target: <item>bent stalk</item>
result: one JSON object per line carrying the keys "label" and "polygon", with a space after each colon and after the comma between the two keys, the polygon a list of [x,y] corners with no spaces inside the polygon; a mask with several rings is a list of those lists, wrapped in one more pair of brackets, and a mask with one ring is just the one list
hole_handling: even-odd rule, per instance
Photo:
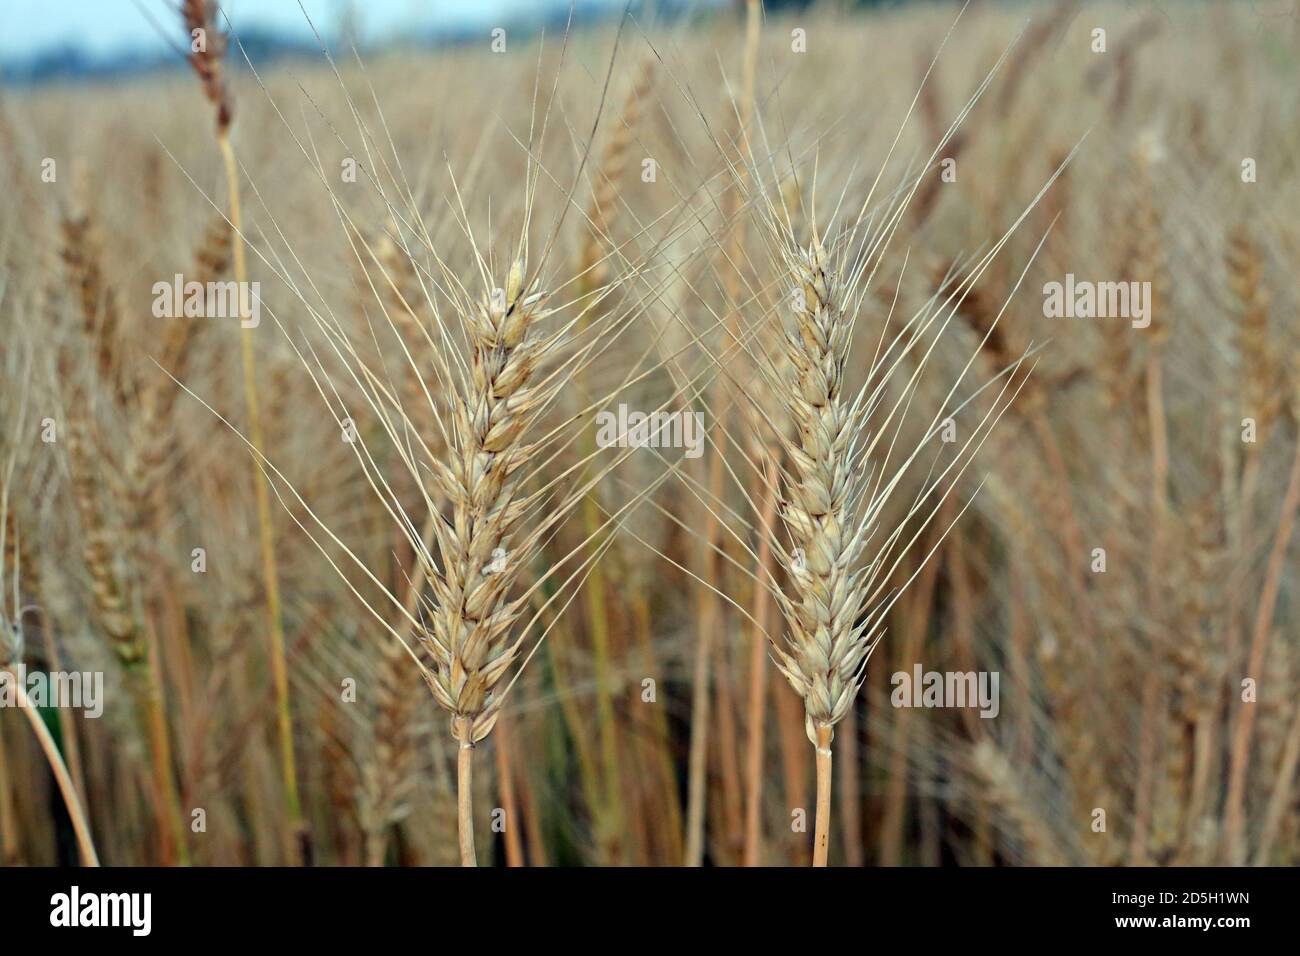
{"label": "bent stalk", "polygon": [[83,865],[93,867],[100,865],[91,834],[84,812],[63,759],[43,720],[31,703],[17,678],[10,671],[19,707],[27,717],[55,778],[73,826]]}

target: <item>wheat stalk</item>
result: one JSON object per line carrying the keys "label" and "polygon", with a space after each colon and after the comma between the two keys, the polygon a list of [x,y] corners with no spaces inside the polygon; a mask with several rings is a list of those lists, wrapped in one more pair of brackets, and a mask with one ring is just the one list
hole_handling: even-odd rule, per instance
{"label": "wheat stalk", "polygon": [[[613,235],[620,213],[619,202],[631,146],[640,118],[643,102],[648,98],[654,75],[652,58],[646,60],[625,99],[620,119],[607,142],[596,171],[596,180],[586,212],[588,230],[581,247],[577,265],[579,290],[589,294],[610,283],[613,257],[621,253]],[[601,759],[605,780],[599,839],[608,857],[613,857],[622,838],[621,790],[617,725],[610,693],[609,593],[602,567],[594,567],[585,587],[585,598],[597,683],[597,708]],[[593,537],[601,525],[599,502],[593,494],[583,505],[584,530]],[[584,435],[581,452],[589,456],[595,449],[594,435]],[[585,315],[582,326],[589,327],[603,308]],[[578,387],[586,386],[586,381],[576,380]],[[605,253],[605,244],[613,246]]]}
{"label": "wheat stalk", "polygon": [[[891,464],[905,413],[934,345],[918,357],[898,399],[885,397],[902,362],[925,338],[924,334],[950,308],[937,333],[942,332],[957,310],[958,289],[939,310],[923,309],[887,342],[883,331],[859,391],[845,393],[844,372],[862,299],[892,232],[907,206],[904,199],[863,242],[856,222],[828,248],[811,216],[811,242],[802,248],[791,237],[790,224],[769,200],[767,223],[778,253],[778,266],[792,287],[785,312],[783,342],[784,374],[771,374],[776,364],[769,361],[764,379],[780,398],[790,430],[774,429],[789,467],[782,468],[780,515],[793,549],[784,587],[774,589],[788,629],[784,642],[774,642],[775,664],[804,702],[806,735],[815,748],[817,792],[812,865],[825,866],[828,858],[834,726],[850,711],[864,679],[866,663],[883,633],[885,614],[922,568],[886,597],[881,594],[905,553],[938,512],[1007,405],[1003,401],[1022,360],[1003,370],[1001,390],[950,464],[926,480],[904,517],[880,540],[884,509],[899,481],[934,435],[952,395],[974,360],[973,354],[921,440],[895,464]],[[978,275],[1010,235],[1010,230],[983,260]],[[918,528],[904,541],[905,528],[919,514]],[[985,337],[996,333],[995,315]]]}
{"label": "wheat stalk", "polygon": [[777,646],[777,666],[805,702],[806,733],[816,749],[817,797],[814,844],[814,866],[826,866],[828,848],[833,727],[849,709],[860,685],[872,635],[856,618],[866,598],[865,579],[855,571],[865,542],[849,521],[848,447],[852,439],[848,411],[842,399],[843,373],[848,351],[850,331],[838,282],[819,238],[815,237],[809,247],[788,252],[786,263],[796,288],[785,329],[785,355],[792,367],[783,397],[799,442],[786,445],[794,472],[779,506],[798,556],[789,566],[789,593],[779,597],[789,628],[789,652]]}
{"label": "wheat stalk", "polygon": [[[725,197],[724,224],[727,234],[720,277],[723,290],[727,347],[740,342],[742,264],[745,244],[745,198],[751,155],[749,147],[750,125],[753,113],[758,51],[761,35],[761,5],[758,0],[745,0],[745,37],[740,88],[732,103],[735,116],[735,158],[731,160],[734,177]],[[715,632],[725,627],[724,610],[711,588],[700,591],[699,625],[696,652],[693,664],[686,846],[686,865],[701,866],[704,852],[704,826],[707,798],[707,761],[711,715],[712,672]],[[719,524],[711,508],[706,516],[702,573],[716,579],[722,569],[716,558]],[[722,444],[717,444],[709,469],[709,496],[718,499],[724,484]],[[714,442],[722,442],[730,405],[714,404],[723,427]]]}
{"label": "wheat stalk", "polygon": [[502,699],[494,690],[514,660],[519,644],[512,640],[512,628],[524,607],[507,599],[526,556],[540,545],[535,531],[511,554],[512,533],[531,501],[517,494],[517,473],[531,453],[519,440],[534,411],[544,404],[549,388],[531,386],[534,373],[556,341],[537,334],[533,325],[545,315],[545,294],[525,287],[525,264],[518,259],[510,270],[503,295],[489,295],[467,325],[473,353],[470,389],[458,399],[452,415],[455,454],[438,474],[453,511],[452,525],[435,524],[444,573],[430,577],[436,601],[432,627],[420,635],[435,664],[427,679],[435,700],[451,715],[451,733],[459,743],[458,775],[461,853],[464,865],[475,865],[471,795],[473,745],[487,736],[499,715]]}
{"label": "wheat stalk", "polygon": [[[271,673],[275,690],[282,779],[290,834],[299,846],[286,845],[286,854],[291,860],[306,856],[308,846],[298,789],[294,740],[278,572],[268,483],[262,468],[253,468],[263,577],[265,587]],[[202,38],[203,44],[193,43],[189,60],[200,81],[202,92],[215,109],[216,133],[229,193],[229,214],[235,280],[242,287],[249,281],[242,224],[238,167],[230,136],[234,110],[225,79],[222,63],[227,41],[217,24],[219,6],[216,0],[184,0],[180,11],[185,26],[194,40]],[[240,314],[241,352],[245,402],[250,441],[259,454],[265,446],[261,410],[257,387],[257,368],[251,328]]]}

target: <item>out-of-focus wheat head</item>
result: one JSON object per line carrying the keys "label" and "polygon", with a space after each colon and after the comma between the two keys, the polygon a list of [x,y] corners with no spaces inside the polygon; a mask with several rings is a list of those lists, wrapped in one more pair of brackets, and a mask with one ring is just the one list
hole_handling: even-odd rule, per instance
{"label": "out-of-focus wheat head", "polygon": [[181,14],[191,41],[189,62],[198,76],[205,96],[215,108],[217,135],[226,135],[233,118],[233,109],[225,81],[222,62],[226,49],[226,37],[217,24],[219,5],[215,0],[182,0]]}

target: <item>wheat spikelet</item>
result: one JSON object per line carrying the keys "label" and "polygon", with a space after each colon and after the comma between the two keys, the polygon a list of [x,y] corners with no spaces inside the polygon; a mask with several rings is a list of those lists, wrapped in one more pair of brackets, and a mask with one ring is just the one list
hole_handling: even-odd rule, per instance
{"label": "wheat spikelet", "polygon": [[96,365],[101,379],[121,396],[125,393],[118,356],[116,352],[120,329],[120,316],[114,292],[106,280],[101,262],[100,249],[91,217],[87,214],[65,217],[62,222],[60,256],[65,266],[69,280],[76,289],[85,333],[94,346]]}
{"label": "wheat spikelet", "polygon": [[[457,397],[452,417],[457,447],[439,475],[453,511],[452,524],[437,523],[436,534],[445,573],[430,576],[436,602],[432,629],[422,636],[435,665],[427,681],[437,702],[452,715],[451,734],[467,747],[488,735],[499,713],[501,698],[492,692],[514,659],[518,644],[512,644],[510,630],[523,607],[506,599],[526,556],[538,547],[535,535],[511,551],[512,533],[530,501],[517,495],[516,472],[528,461],[530,450],[519,441],[533,413],[548,397],[529,382],[552,342],[535,331],[534,323],[545,316],[545,294],[524,288],[524,264],[518,260],[511,269],[503,295],[490,295],[467,324],[473,350],[472,381],[467,394]],[[502,551],[508,559],[493,564]]]}
{"label": "wheat spikelet", "polygon": [[[886,615],[903,589],[882,593],[903,557],[938,513],[968,464],[973,441],[982,444],[1005,409],[1009,384],[1019,378],[1019,359],[1009,359],[1001,390],[950,464],[926,480],[904,516],[877,539],[894,488],[935,434],[952,393],[945,398],[926,434],[891,463],[905,418],[930,352],[915,356],[900,395],[890,398],[893,375],[941,313],[932,302],[912,317],[913,334],[880,339],[857,390],[846,394],[843,380],[854,328],[893,227],[865,227],[860,218],[827,247],[811,215],[811,243],[799,248],[769,199],[767,221],[777,252],[777,265],[793,287],[785,313],[784,352],[790,371],[781,379],[765,376],[780,395],[793,438],[776,431],[786,463],[780,484],[779,513],[794,550],[785,587],[773,587],[788,630],[784,642],[774,642],[774,662],[804,702],[806,734],[815,747],[818,793],[812,865],[825,867],[828,855],[833,727],[849,712],[864,680],[867,661],[883,633]],[[997,337],[997,315],[988,321],[983,340]]]}
{"label": "wheat spikelet", "polygon": [[323,767],[322,771],[324,794],[330,808],[331,821],[340,856],[345,863],[351,863],[355,838],[355,819],[359,798],[363,791],[363,784],[357,764],[356,728],[345,718],[341,718],[338,709],[326,703],[316,723]]}
{"label": "wheat spikelet", "polygon": [[991,741],[985,740],[977,744],[972,751],[972,765],[985,787],[984,799],[1017,833],[1022,844],[1026,860],[1031,865],[1063,866],[1070,862],[1060,850],[1050,830],[1025,798],[1024,786],[1016,777],[1007,756]]}
{"label": "wheat spikelet", "polygon": [[[1257,442],[1263,442],[1282,407],[1279,366],[1268,340],[1268,295],[1262,284],[1262,256],[1247,227],[1243,222],[1231,233],[1225,253],[1228,281],[1237,303],[1236,343],[1241,365],[1241,383],[1247,411],[1257,420]],[[1259,446],[1247,444],[1247,450],[1251,451]]]}
{"label": "wheat spikelet", "polygon": [[1155,136],[1146,136],[1135,151],[1134,168],[1135,194],[1125,243],[1122,247],[1124,258],[1123,275],[1129,281],[1150,282],[1150,297],[1147,305],[1151,323],[1145,331],[1150,356],[1158,356],[1168,342],[1171,330],[1170,319],[1173,311],[1169,306],[1169,285],[1165,261],[1164,218],[1157,200],[1156,181],[1153,176],[1153,167],[1164,160],[1164,146]]}
{"label": "wheat spikelet", "polygon": [[785,330],[785,353],[792,367],[783,397],[799,442],[786,442],[795,475],[780,503],[780,512],[802,558],[790,566],[791,595],[779,597],[791,629],[789,652],[777,647],[778,666],[805,702],[807,736],[818,748],[829,745],[833,726],[844,716],[856,694],[870,643],[856,616],[867,594],[862,577],[853,573],[863,547],[862,535],[851,527],[847,510],[850,476],[847,450],[852,437],[848,412],[841,399],[843,371],[847,354],[849,330],[833,272],[821,242],[815,238],[808,248],[789,253],[788,263],[798,290]]}
{"label": "wheat spikelet", "polygon": [[[224,216],[215,215],[210,222],[193,254],[193,280],[204,286],[228,273],[232,263],[232,235]],[[188,366],[188,362],[196,343],[196,333],[201,331],[202,324],[186,320],[176,320],[167,325],[160,353],[160,364],[177,378],[182,378]],[[176,394],[175,389],[167,388],[169,394]]]}
{"label": "wheat spikelet", "polygon": [[581,256],[584,281],[588,288],[598,288],[608,282],[611,270],[609,257],[605,252],[605,246],[612,241],[612,231],[618,216],[618,195],[627,166],[630,147],[639,122],[643,103],[648,96],[654,77],[654,59],[646,59],[625,99],[619,122],[605,147],[597,172],[597,182],[587,211],[588,229]]}
{"label": "wheat spikelet", "polygon": [[[201,323],[189,317],[174,317],[165,328],[160,349],[160,364],[166,373],[150,377],[139,389],[130,443],[126,484],[131,506],[131,522],[141,528],[150,516],[152,498],[166,473],[166,462],[175,444],[166,427],[180,391],[170,379],[184,380]],[[223,217],[217,216],[210,225],[194,254],[193,280],[205,286],[225,274],[231,264],[231,237],[229,228]]]}
{"label": "wheat spikelet", "polygon": [[191,47],[188,59],[199,78],[204,95],[215,107],[218,136],[225,136],[233,119],[233,108],[225,82],[222,61],[226,48],[226,36],[216,27],[219,10],[217,0],[183,0],[180,11],[186,28],[190,35]]}
{"label": "wheat spikelet", "polygon": [[1052,11],[1036,22],[1026,31],[1021,48],[1011,62],[1003,82],[996,106],[999,112],[1008,112],[1013,105],[1028,73],[1028,67],[1036,60],[1052,38],[1063,33],[1079,11],[1081,0],[1058,0]]}
{"label": "wheat spikelet", "polygon": [[400,331],[413,332],[421,325],[420,311],[424,296],[416,264],[409,252],[401,246],[386,232],[381,232],[372,243],[366,243],[366,237],[358,233],[354,236],[356,244],[368,249],[380,273],[374,280],[379,297],[387,304],[388,314]]}
{"label": "wheat spikelet", "polygon": [[[66,445],[72,497],[81,523],[82,551],[89,576],[98,619],[116,657],[125,666],[137,665],[145,658],[145,648],[130,609],[129,591],[119,560],[123,539],[112,531],[101,493],[101,484],[122,500],[132,495],[116,463],[99,441],[87,384],[76,380],[70,366],[71,351],[66,351],[61,359],[69,384],[73,407],[79,410],[66,426]],[[86,339],[91,343],[98,383],[105,387],[119,412],[128,409],[139,392],[129,387],[117,348],[120,326],[115,298],[104,277],[91,217],[87,214],[63,219],[60,254],[69,279],[78,291],[77,302]]]}
{"label": "wheat spikelet", "polygon": [[381,865],[386,842],[383,837],[386,830],[403,819],[409,811],[409,802],[415,782],[416,741],[412,724],[416,699],[410,694],[408,661],[400,643],[390,640],[382,643],[377,665],[378,702],[373,726],[374,738],[373,750],[362,770],[362,824],[366,834],[368,864]]}
{"label": "wheat spikelet", "polygon": [[[997,295],[974,277],[966,277],[952,293],[956,296],[953,306],[956,314],[966,322],[980,342],[981,351],[987,356],[991,368],[998,371],[1013,366],[1025,349],[1013,330],[999,320],[1002,309]],[[1040,415],[1047,409],[1047,389],[1036,379],[1028,376],[1024,381],[1016,408],[1017,412],[1028,418]],[[951,276],[955,275],[956,264],[951,262],[933,273],[934,287],[937,293],[944,294]]]}
{"label": "wheat spikelet", "polygon": [[90,451],[85,422],[73,421],[66,430],[72,494],[81,522],[83,556],[90,579],[99,622],[110,642],[113,652],[124,666],[138,665],[145,658],[145,649],[129,609],[126,587],[117,568],[117,537],[107,528],[98,492],[99,486],[90,465],[94,459]]}
{"label": "wheat spikelet", "polygon": [[374,284],[398,333],[409,342],[417,358],[403,369],[400,389],[403,414],[422,438],[424,445],[422,451],[426,456],[439,457],[444,453],[443,431],[438,423],[443,410],[439,404],[443,390],[435,375],[426,374],[422,355],[428,344],[425,331],[429,324],[425,299],[417,264],[409,252],[385,233],[381,233],[370,248],[381,275],[374,279]]}
{"label": "wheat spikelet", "polygon": [[[98,619],[117,658],[125,665],[140,663],[145,653],[130,613],[126,587],[118,566],[115,536],[110,530],[100,492],[105,476],[117,473],[108,456],[99,448],[86,385],[71,379],[71,405],[81,411],[66,426],[66,445],[72,497],[81,523],[82,548]],[[92,345],[100,383],[114,388],[111,393],[119,402],[125,397],[116,351],[117,314],[114,298],[103,277],[89,216],[64,218],[60,254],[70,280],[78,291],[78,303],[85,336]],[[62,358],[66,376],[74,375],[69,366],[70,350]]]}
{"label": "wheat spikelet", "polygon": [[786,648],[775,646],[776,665],[804,701],[806,734],[815,747],[818,784],[813,865],[826,866],[829,840],[831,748],[835,725],[850,710],[861,684],[879,619],[862,618],[871,578],[858,567],[868,529],[851,515],[849,500],[857,484],[848,453],[861,422],[855,420],[841,394],[851,330],[837,277],[815,228],[808,248],[783,246],[783,259],[795,287],[785,325],[785,353],[791,371],[780,383],[787,416],[794,426],[794,439],[781,437],[790,466],[779,502],[780,514],[796,550],[788,569],[789,589],[775,591],[789,630]]}
{"label": "wheat spikelet", "polygon": [[[81,522],[82,552],[90,580],[98,621],[119,663],[129,672],[131,693],[140,727],[148,740],[154,780],[156,820],[166,861],[187,862],[188,857],[171,757],[162,684],[150,660],[150,619],[136,619],[134,598],[147,564],[143,550],[149,538],[141,532],[146,508],[140,507],[128,482],[135,468],[120,469],[98,438],[89,388],[70,364],[73,351],[65,350],[59,357],[77,413],[65,428],[72,497]],[[64,221],[62,256],[71,278],[79,289],[83,326],[95,350],[98,384],[106,389],[112,409],[122,415],[132,410],[141,392],[116,351],[122,333],[114,303],[100,266],[97,244],[91,239],[89,216]],[[125,510],[125,535],[110,526],[99,485],[105,485],[118,506],[118,516]]]}
{"label": "wheat spikelet", "polygon": [[521,471],[535,451],[522,441],[526,430],[566,381],[559,374],[535,383],[534,377],[562,342],[564,333],[544,334],[535,326],[550,313],[545,308],[547,295],[527,280],[522,255],[510,268],[504,289],[496,289],[462,315],[472,354],[471,366],[450,400],[451,440],[446,462],[431,457],[424,460],[434,474],[437,491],[449,502],[450,518],[433,515],[431,532],[436,543],[438,568],[425,548],[421,553],[433,598],[427,616],[432,625],[420,624],[418,636],[433,665],[422,672],[437,703],[450,715],[451,735],[459,742],[458,785],[462,862],[474,866],[471,756],[474,745],[490,733],[503,704],[504,689],[497,688],[515,660],[524,637],[511,632],[528,602],[527,596],[509,599],[520,572],[541,549],[546,528],[572,505],[572,500],[516,542],[516,524],[536,501],[520,493]]}

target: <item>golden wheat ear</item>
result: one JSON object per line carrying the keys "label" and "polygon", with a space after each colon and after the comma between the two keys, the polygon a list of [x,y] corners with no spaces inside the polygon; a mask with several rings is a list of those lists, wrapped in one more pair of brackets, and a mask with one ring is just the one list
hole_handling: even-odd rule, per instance
{"label": "golden wheat ear", "polygon": [[[871,221],[862,217],[824,238],[812,214],[808,243],[799,244],[783,197],[766,197],[763,215],[774,267],[788,291],[783,303],[778,354],[760,368],[765,386],[774,392],[779,424],[771,427],[762,414],[750,418],[778,444],[778,514],[790,546],[783,586],[773,589],[786,626],[785,640],[772,644],[775,664],[804,703],[806,734],[815,749],[818,787],[813,852],[813,865],[826,866],[829,847],[831,748],[835,727],[850,711],[865,677],[866,663],[883,633],[885,613],[903,591],[889,582],[901,559],[936,515],[1005,407],[1005,398],[1022,359],[1006,355],[1013,367],[989,409],[954,460],[926,478],[902,521],[885,528],[886,506],[924,448],[933,440],[940,414],[911,449],[899,446],[904,420],[934,345],[922,346],[932,327],[937,342],[957,307],[950,301],[936,309],[937,298],[888,338],[888,319],[857,390],[845,390],[845,370],[872,275],[915,187]],[[988,319],[984,340],[996,335],[999,313]],[[903,360],[910,356],[916,369],[903,375]],[[949,406],[957,384],[942,403]]]}

